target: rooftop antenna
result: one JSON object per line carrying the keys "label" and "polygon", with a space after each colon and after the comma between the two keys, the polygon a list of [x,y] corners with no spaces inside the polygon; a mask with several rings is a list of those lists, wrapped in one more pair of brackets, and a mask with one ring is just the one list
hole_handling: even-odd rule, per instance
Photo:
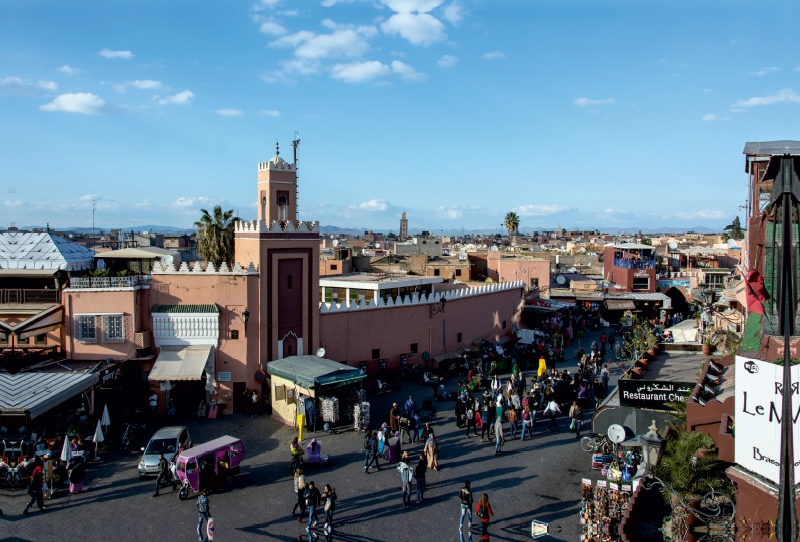
{"label": "rooftop antenna", "polygon": [[294,139],[292,140],[293,156],[293,161],[295,169],[296,181],[296,197],[295,201],[296,215],[296,219],[299,220],[299,177],[297,173],[297,147],[299,146],[300,140],[299,132],[295,131],[294,135]]}
{"label": "rooftop antenna", "polygon": [[96,245],[95,236],[95,221],[96,203],[96,199],[93,199],[92,210],[92,244],[94,249]]}

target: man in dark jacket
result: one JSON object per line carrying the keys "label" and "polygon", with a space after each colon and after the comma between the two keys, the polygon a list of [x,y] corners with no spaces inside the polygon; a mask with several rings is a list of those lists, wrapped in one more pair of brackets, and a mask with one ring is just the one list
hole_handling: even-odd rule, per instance
{"label": "man in dark jacket", "polygon": [[310,533],[310,528],[318,523],[318,519],[316,513],[316,509],[320,504],[321,495],[319,491],[315,486],[314,481],[309,481],[304,492],[305,503],[309,512],[309,518],[306,530]]}
{"label": "man in dark jacket", "polygon": [[197,499],[198,521],[197,528],[198,542],[204,542],[208,539],[202,535],[202,525],[204,520],[205,520],[207,528],[208,522],[211,518],[210,509],[210,504],[208,498],[208,489],[204,489],[202,493]]}
{"label": "man in dark jacket", "polygon": [[40,510],[41,511],[46,511],[47,509],[43,503],[43,475],[41,469],[37,467],[34,471],[27,491],[29,496],[31,497],[22,514],[27,514],[29,510],[35,502]]}
{"label": "man in dark jacket", "polygon": [[473,498],[470,486],[470,480],[465,480],[464,486],[459,493],[461,513],[460,516],[459,529],[462,529],[463,524],[463,520],[466,514],[468,514],[468,530],[472,525],[472,512]]}
{"label": "man in dark jacket", "polygon": [[419,455],[420,459],[415,469],[414,476],[417,481],[417,499],[416,504],[420,504],[424,501],[425,479],[427,468],[427,462],[424,453]]}
{"label": "man in dark jacket", "polygon": [[368,470],[374,461],[376,470],[380,470],[378,460],[378,440],[376,434],[370,432],[368,439],[365,439],[365,447],[367,451],[367,462],[365,465],[365,472],[369,472]]}
{"label": "man in dark jacket", "polygon": [[[158,475],[156,481],[156,491],[153,495],[153,497],[159,497],[159,490],[161,481],[169,479],[169,474],[170,466],[168,461],[167,461],[162,453],[159,454],[158,471]],[[175,490],[175,485],[173,481],[173,490]]]}

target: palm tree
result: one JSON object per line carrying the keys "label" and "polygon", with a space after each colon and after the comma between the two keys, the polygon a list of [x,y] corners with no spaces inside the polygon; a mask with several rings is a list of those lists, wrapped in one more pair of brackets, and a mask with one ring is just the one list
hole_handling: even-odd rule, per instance
{"label": "palm tree", "polygon": [[201,219],[193,224],[197,229],[198,254],[205,260],[214,264],[218,268],[224,262],[231,264],[234,257],[234,231],[235,223],[241,219],[235,216],[233,209],[223,212],[220,206],[216,205],[213,209],[213,215],[205,209],[201,209]]}
{"label": "palm tree", "polygon": [[514,211],[508,213],[505,217],[504,222],[505,226],[508,231],[510,236],[517,231],[520,222],[519,217]]}

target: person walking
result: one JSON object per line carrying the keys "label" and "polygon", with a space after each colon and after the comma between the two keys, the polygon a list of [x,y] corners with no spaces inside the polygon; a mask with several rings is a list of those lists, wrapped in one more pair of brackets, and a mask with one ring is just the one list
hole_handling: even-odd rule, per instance
{"label": "person walking", "polygon": [[413,398],[413,396],[409,396],[409,397],[405,404],[405,409],[408,413],[410,418],[413,418],[416,412],[416,402]]}
{"label": "person walking", "polygon": [[562,413],[555,399],[553,397],[548,403],[545,409],[544,414],[550,417],[550,423],[548,426],[548,432],[551,432],[555,429],[557,429],[556,417],[558,413]]}
{"label": "person walking", "polygon": [[405,443],[404,437],[408,437],[408,443],[413,443],[411,432],[411,421],[412,419],[409,411],[407,409],[401,417],[399,421],[401,432],[401,442]]}
{"label": "person walking", "polygon": [[393,405],[390,411],[389,417],[390,431],[392,435],[393,435],[400,430],[399,421],[399,413],[397,403],[393,403]]}
{"label": "person walking", "polygon": [[517,426],[518,416],[516,408],[509,408],[507,412],[507,416],[509,423],[510,431],[512,439],[516,441]]}
{"label": "person walking", "polygon": [[171,467],[169,462],[164,457],[162,452],[159,456],[158,471],[158,475],[156,481],[156,491],[153,497],[159,497],[159,490],[162,480],[170,480],[172,484],[173,491],[177,490],[177,485],[174,479],[171,479]]}
{"label": "person walking", "polygon": [[318,521],[318,518],[316,514],[316,509],[320,504],[321,496],[319,491],[315,486],[314,481],[309,481],[304,492],[305,504],[309,512],[308,524],[305,531],[310,532],[311,527],[317,525]]}
{"label": "person walking", "polygon": [[414,471],[414,477],[416,480],[417,490],[417,499],[416,504],[421,504],[424,500],[426,473],[428,466],[426,460],[425,454],[421,453],[419,457],[419,461]]}
{"label": "person walking", "polygon": [[494,377],[491,384],[491,391],[492,389],[491,396],[492,400],[496,400],[500,390],[501,386],[500,380],[499,379],[497,375],[494,375]]}
{"label": "person walking", "polygon": [[378,443],[377,438],[370,430],[367,444],[369,452],[367,458],[367,462],[365,465],[365,472],[368,473],[371,466],[374,461],[376,471],[380,471],[378,460]]}
{"label": "person walking", "polygon": [[403,507],[406,508],[411,506],[411,497],[413,489],[412,486],[412,481],[414,477],[414,474],[407,462],[408,457],[405,452],[396,468],[400,474],[401,480],[401,485],[403,496]]}
{"label": "person walking", "polygon": [[28,486],[27,492],[30,497],[30,499],[22,513],[27,515],[29,510],[35,502],[41,512],[47,511],[47,507],[43,504],[43,475],[40,467],[35,467]]}
{"label": "person walking", "polygon": [[463,529],[463,522],[465,515],[468,515],[468,521],[467,525],[469,530],[472,525],[472,514],[473,496],[472,496],[470,480],[466,479],[464,483],[464,487],[459,491],[460,505],[460,510],[459,530]]}
{"label": "person walking", "polygon": [[604,390],[604,394],[607,395],[608,391],[610,376],[610,372],[607,364],[604,364],[601,373],[601,377],[602,385]]}
{"label": "person walking", "polygon": [[325,520],[324,530],[330,533],[332,529],[333,519],[333,515],[335,508],[335,503],[337,496],[335,489],[328,484],[326,484],[323,491],[322,498],[324,502]]}
{"label": "person walking", "polygon": [[423,452],[427,458],[428,466],[438,472],[438,460],[439,446],[434,434],[432,432],[428,438],[424,446]]}
{"label": "person walking", "polygon": [[196,504],[198,513],[198,521],[196,530],[197,532],[199,542],[204,542],[208,539],[204,535],[202,530],[204,520],[205,521],[207,530],[209,521],[211,520],[210,507],[208,496],[208,489],[204,489],[200,495],[198,496]]}
{"label": "person walking", "polygon": [[480,412],[481,418],[481,425],[482,429],[481,434],[481,442],[484,442],[484,434],[489,441],[490,439],[489,413],[489,403],[485,401],[482,411]]}
{"label": "person walking", "polygon": [[484,493],[479,500],[475,510],[476,514],[482,523],[482,534],[481,541],[489,541],[488,529],[490,517],[494,515],[494,513],[489,502],[488,494]]}
{"label": "person walking", "polygon": [[571,419],[571,423],[570,428],[574,431],[576,435],[576,439],[580,438],[580,433],[581,425],[583,421],[583,412],[577,401],[574,401],[572,407],[570,408],[569,415]]}
{"label": "person walking", "polygon": [[495,430],[496,450],[495,455],[500,455],[503,453],[501,449],[504,444],[504,433],[503,426],[502,417],[498,417],[495,422],[494,426]]}
{"label": "person walking", "polygon": [[532,414],[533,412],[530,407],[526,405],[523,411],[522,416],[522,427],[521,440],[526,440],[526,434],[528,434],[532,437],[533,416]]}
{"label": "person walking", "polygon": [[372,458],[371,457],[372,453],[371,440],[372,435],[372,431],[368,429],[365,434],[364,439],[364,453],[365,451],[364,469],[365,473],[368,473],[368,469],[372,462]]}
{"label": "person walking", "polygon": [[470,438],[470,428],[474,434],[477,438],[476,417],[480,414],[475,412],[475,403],[471,400],[469,400],[467,405],[466,416],[466,438]]}
{"label": "person walking", "polygon": [[292,511],[292,515],[299,507],[300,513],[300,517],[298,518],[298,522],[302,522],[306,511],[305,500],[303,496],[305,489],[306,482],[302,470],[298,468],[295,472],[294,479],[294,489],[296,496],[296,502]]}

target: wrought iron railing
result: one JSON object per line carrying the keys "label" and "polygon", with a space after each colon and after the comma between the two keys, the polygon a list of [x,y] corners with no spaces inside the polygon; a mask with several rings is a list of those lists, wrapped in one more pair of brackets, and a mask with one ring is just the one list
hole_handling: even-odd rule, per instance
{"label": "wrought iron railing", "polygon": [[656,260],[646,260],[630,259],[614,258],[613,263],[615,267],[619,267],[627,269],[656,269]]}
{"label": "wrought iron railing", "polygon": [[149,284],[151,278],[150,275],[130,275],[132,276],[110,277],[74,277],[70,279],[70,287],[81,289],[94,289],[117,288],[140,286]]}
{"label": "wrought iron railing", "polygon": [[0,289],[0,303],[15,304],[55,303],[60,303],[60,292],[55,289]]}

